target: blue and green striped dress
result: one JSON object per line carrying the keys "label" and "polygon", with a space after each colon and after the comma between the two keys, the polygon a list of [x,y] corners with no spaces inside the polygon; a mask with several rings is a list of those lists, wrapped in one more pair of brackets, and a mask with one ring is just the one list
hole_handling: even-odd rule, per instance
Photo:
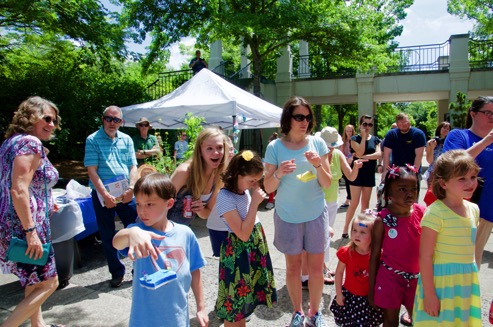
{"label": "blue and green striped dress", "polygon": [[450,326],[482,326],[481,312],[480,290],[477,267],[475,261],[475,243],[479,212],[477,205],[464,200],[467,212],[467,217],[460,216],[450,209],[442,201],[437,200],[427,209],[421,223],[421,227],[428,227],[438,233],[433,260],[434,284],[437,296],[440,301],[440,309],[438,317],[431,317],[424,310],[423,298],[424,294],[420,276],[416,292],[413,316],[414,326],[439,326],[443,327]]}

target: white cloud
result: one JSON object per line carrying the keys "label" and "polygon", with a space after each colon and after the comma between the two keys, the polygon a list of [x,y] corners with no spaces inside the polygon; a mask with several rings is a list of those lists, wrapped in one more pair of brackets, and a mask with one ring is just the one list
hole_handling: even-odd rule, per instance
{"label": "white cloud", "polygon": [[402,35],[396,39],[400,46],[408,46],[430,44],[438,44],[447,41],[451,35],[458,34],[465,34],[472,30],[473,22],[469,20],[461,20],[459,17],[451,15],[447,12],[447,0],[415,0],[413,5],[407,11],[408,15],[401,23],[404,27]]}

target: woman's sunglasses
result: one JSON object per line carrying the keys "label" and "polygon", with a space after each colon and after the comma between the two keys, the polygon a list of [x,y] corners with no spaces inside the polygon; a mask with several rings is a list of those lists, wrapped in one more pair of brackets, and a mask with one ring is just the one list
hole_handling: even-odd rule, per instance
{"label": "woman's sunglasses", "polygon": [[116,124],[118,124],[122,122],[123,120],[121,118],[109,116],[103,116],[103,120],[109,123],[114,122]]}
{"label": "woman's sunglasses", "polygon": [[292,115],[292,118],[296,121],[301,122],[305,120],[308,122],[311,122],[312,120],[312,115],[305,115],[307,116],[300,114],[295,114],[297,115]]}
{"label": "woman's sunglasses", "polygon": [[41,118],[47,123],[48,124],[49,124],[53,122],[54,125],[57,126],[59,122],[58,121],[58,120],[49,116],[45,116]]}
{"label": "woman's sunglasses", "polygon": [[373,123],[367,123],[365,122],[361,124],[363,125],[361,126],[366,127],[373,127]]}
{"label": "woman's sunglasses", "polygon": [[140,123],[139,126],[142,127],[148,127],[151,125],[148,123]]}

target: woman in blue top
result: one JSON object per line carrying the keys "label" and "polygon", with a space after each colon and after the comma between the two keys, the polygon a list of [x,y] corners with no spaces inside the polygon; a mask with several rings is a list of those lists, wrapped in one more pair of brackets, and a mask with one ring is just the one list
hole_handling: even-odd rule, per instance
{"label": "woman in blue top", "polygon": [[[312,129],[315,124],[312,110],[309,103],[301,97],[293,97],[285,103],[281,119],[281,130],[284,136],[269,143],[265,156],[266,172],[264,186],[267,193],[277,191],[274,218],[275,229],[274,244],[279,251],[285,254],[286,264],[286,283],[294,311],[290,326],[303,326],[305,318],[302,307],[301,264],[302,252],[306,251],[308,256],[310,308],[307,319],[306,326],[325,326],[322,316],[318,311],[321,300],[323,287],[323,265],[325,244],[319,240],[326,240],[329,225],[325,204],[324,194],[322,188],[328,188],[331,183],[331,175],[328,157],[328,148],[323,140],[310,135]],[[300,179],[296,176],[310,172],[314,178],[306,178]]]}

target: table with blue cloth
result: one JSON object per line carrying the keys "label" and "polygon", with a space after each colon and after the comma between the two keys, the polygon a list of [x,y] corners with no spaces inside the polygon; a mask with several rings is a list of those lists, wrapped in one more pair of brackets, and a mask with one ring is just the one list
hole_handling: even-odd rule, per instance
{"label": "table with blue cloth", "polygon": [[88,236],[98,232],[98,227],[95,213],[92,202],[92,198],[90,197],[88,198],[80,198],[75,200],[78,204],[82,212],[84,227],[85,225],[85,231],[81,232],[82,233],[77,234],[76,239],[78,241]]}

